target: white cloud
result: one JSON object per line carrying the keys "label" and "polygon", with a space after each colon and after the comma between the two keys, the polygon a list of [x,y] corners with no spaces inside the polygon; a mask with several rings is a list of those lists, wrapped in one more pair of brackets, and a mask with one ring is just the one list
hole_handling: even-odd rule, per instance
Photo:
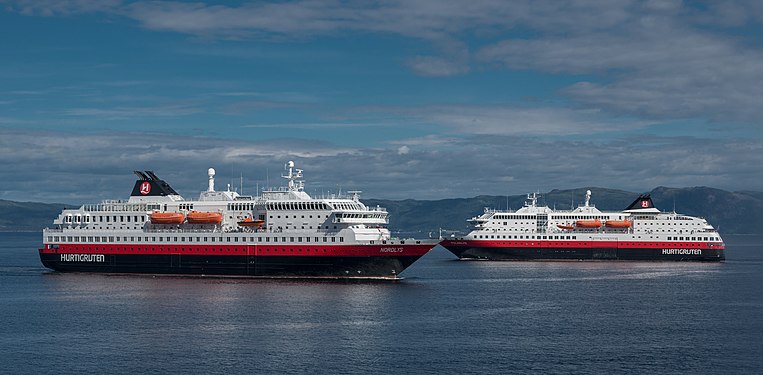
{"label": "white cloud", "polygon": [[402,199],[408,198],[427,199],[476,196],[482,194],[498,195],[583,186],[602,186],[634,191],[647,191],[656,186],[689,186],[702,185],[735,190],[762,190],[758,167],[763,163],[763,144],[754,140],[714,140],[695,138],[638,137],[606,142],[558,140],[541,140],[517,136],[493,135],[453,138],[444,143],[412,147],[404,145],[387,148],[344,148],[328,143],[289,139],[251,142],[205,137],[182,137],[174,135],[121,133],[92,135],[0,130],[0,161],[4,166],[0,176],[0,198],[5,199],[78,203],[126,197],[133,182],[132,169],[153,170],[185,196],[193,197],[206,187],[206,169],[213,166],[218,172],[218,181],[238,186],[238,176],[243,173],[246,191],[253,192],[255,185],[279,185],[282,164],[293,159],[305,172],[308,193],[340,189],[362,189],[366,197]]}
{"label": "white cloud", "polygon": [[310,0],[281,2],[262,2],[227,5],[170,1],[109,1],[72,0],[68,1],[17,1],[8,3],[9,8],[28,15],[99,13],[135,19],[143,28],[182,33],[205,38],[244,38],[274,40],[316,38],[350,32],[385,33],[429,41],[436,52],[413,55],[403,61],[416,74],[435,77],[462,75],[476,70],[469,49],[478,50],[476,61],[488,66],[498,64],[513,70],[529,70],[559,74],[589,74],[560,92],[576,103],[624,114],[674,118],[700,117],[721,121],[746,121],[758,124],[763,112],[757,102],[763,92],[760,83],[763,79],[759,33],[742,33],[721,28],[750,26],[756,31],[763,20],[763,6],[760,1],[747,0],[689,3],[674,1],[601,0],[548,2],[487,0],[465,3],[428,0],[378,2],[352,2]]}
{"label": "white cloud", "polygon": [[[583,135],[600,136],[623,131],[644,128],[655,124],[655,121],[645,121],[626,117],[616,118],[596,109],[577,109],[561,107],[543,107],[531,108],[502,105],[450,105],[446,106],[429,106],[416,108],[378,107],[374,110],[409,117],[406,121],[433,124],[449,130],[450,136],[487,135],[535,136],[560,136]],[[413,140],[399,141],[395,143],[410,142],[428,144],[441,143],[444,137],[429,136]]]}

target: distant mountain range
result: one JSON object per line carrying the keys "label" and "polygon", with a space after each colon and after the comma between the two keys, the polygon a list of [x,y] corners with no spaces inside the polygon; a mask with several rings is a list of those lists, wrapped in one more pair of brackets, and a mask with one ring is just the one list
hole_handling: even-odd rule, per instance
{"label": "distant mountain range", "polygon": [[[663,211],[676,211],[683,214],[704,217],[723,234],[763,234],[763,192],[746,191],[732,192],[706,187],[678,188],[659,187],[649,192],[655,205]],[[466,220],[483,212],[485,208],[508,209],[516,210],[524,205],[525,195],[501,196],[482,196],[471,198],[432,200],[397,200],[363,199],[365,205],[386,207],[390,214],[390,230],[418,236],[436,235],[439,229],[467,232],[469,228]],[[63,208],[71,205],[0,200],[0,231],[37,231],[50,224]],[[542,194],[538,203],[557,209],[569,209],[583,203],[586,189],[592,191],[591,203],[601,210],[622,210],[637,197],[639,193],[595,187],[585,187],[566,190],[554,190]]]}
{"label": "distant mountain range", "polygon": [[68,207],[74,207],[73,205],[61,204],[52,204],[32,202],[19,202],[4,200],[0,200],[0,231],[38,231],[46,226],[51,224],[54,218],[58,216],[63,208]]}

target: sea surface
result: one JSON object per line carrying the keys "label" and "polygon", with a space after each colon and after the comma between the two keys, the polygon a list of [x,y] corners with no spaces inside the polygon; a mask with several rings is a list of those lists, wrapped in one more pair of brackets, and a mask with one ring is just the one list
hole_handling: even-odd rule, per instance
{"label": "sea surface", "polygon": [[219,374],[321,373],[332,374],[420,374],[551,373],[606,374],[616,373],[763,374],[763,236],[723,236],[727,243],[727,261],[719,264],[623,262],[509,262],[459,261],[439,246],[403,273],[405,280],[397,282],[326,282],[188,277],[63,274],[44,269],[37,255],[40,233],[0,233],[0,373]]}

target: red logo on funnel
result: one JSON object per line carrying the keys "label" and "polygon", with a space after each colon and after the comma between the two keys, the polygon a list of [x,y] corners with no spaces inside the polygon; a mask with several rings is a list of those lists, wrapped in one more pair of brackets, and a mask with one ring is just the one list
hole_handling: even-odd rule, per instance
{"label": "red logo on funnel", "polygon": [[649,206],[649,201],[647,200],[642,200],[641,205],[644,208],[648,208]]}
{"label": "red logo on funnel", "polygon": [[140,187],[140,192],[142,195],[146,195],[150,193],[151,187],[151,186],[149,182],[143,182]]}

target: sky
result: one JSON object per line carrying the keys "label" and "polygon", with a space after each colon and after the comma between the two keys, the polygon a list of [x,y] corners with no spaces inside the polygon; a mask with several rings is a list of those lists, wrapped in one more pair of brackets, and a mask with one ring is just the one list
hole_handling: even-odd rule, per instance
{"label": "sky", "polygon": [[188,199],[206,188],[208,167],[216,168],[218,191],[228,183],[248,195],[265,186],[279,186],[285,162],[292,160],[303,170],[308,194],[362,189],[364,198],[435,199],[511,194],[597,186],[644,193],[658,186],[678,187],[707,186],[729,190],[763,190],[763,2],[755,0],[705,1],[578,0],[574,1],[436,0],[372,1],[227,1],[0,0],[0,200],[83,203],[128,197],[134,181],[133,170],[152,170]]}

